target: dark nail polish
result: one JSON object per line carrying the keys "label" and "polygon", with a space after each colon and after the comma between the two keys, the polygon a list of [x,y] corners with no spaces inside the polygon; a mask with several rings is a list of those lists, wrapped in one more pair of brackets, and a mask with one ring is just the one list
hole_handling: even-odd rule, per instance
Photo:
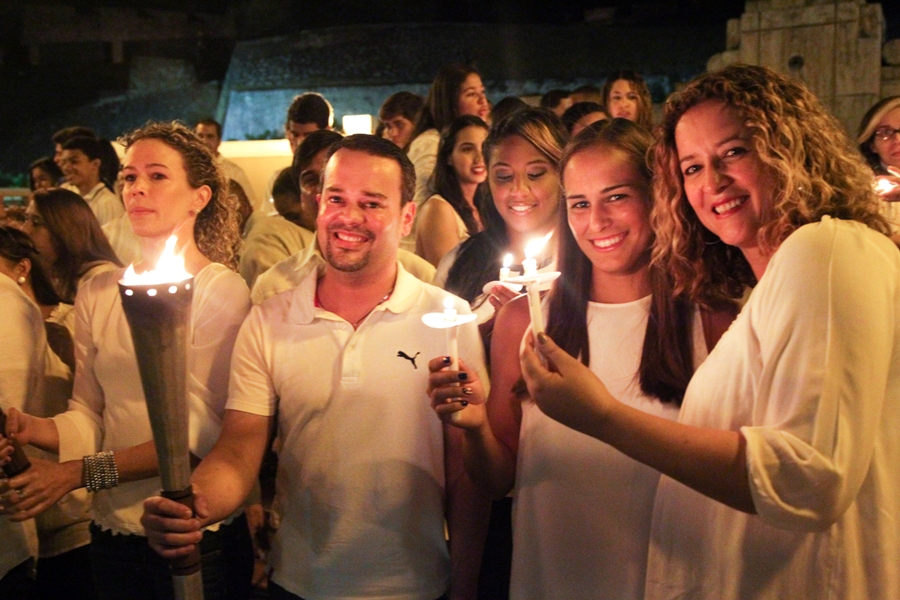
{"label": "dark nail polish", "polygon": [[464,407],[467,407],[469,403],[467,402],[469,401],[461,401],[461,405]]}
{"label": "dark nail polish", "polygon": [[448,356],[444,356],[442,359],[443,364],[448,365],[451,363],[451,358]]}
{"label": "dark nail polish", "polygon": [[469,396],[473,394],[473,390],[471,388],[465,387],[462,390],[463,395]]}
{"label": "dark nail polish", "polygon": [[460,372],[459,374],[458,372],[458,379],[461,381],[466,381],[468,378],[468,374],[464,372]]}

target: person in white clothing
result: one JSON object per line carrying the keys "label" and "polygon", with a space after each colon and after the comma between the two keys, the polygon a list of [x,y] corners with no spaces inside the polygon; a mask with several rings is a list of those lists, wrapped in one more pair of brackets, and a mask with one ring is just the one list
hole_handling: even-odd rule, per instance
{"label": "person in white clothing", "polygon": [[[653,137],[639,126],[622,118],[590,128],[567,145],[560,162],[565,205],[559,212],[557,256],[562,273],[548,297],[548,333],[559,338],[561,346],[609,383],[612,395],[639,410],[675,421],[689,377],[737,311],[700,312],[694,305],[673,295],[671,279],[649,262],[653,237],[649,217],[652,204],[651,175],[645,157]],[[448,421],[465,431],[464,451],[469,474],[491,497],[500,498],[513,491],[513,550],[510,599],[595,598],[642,600],[654,498],[659,472],[625,456],[608,445],[549,419],[523,394],[517,349],[530,322],[528,300],[523,296],[508,303],[499,311],[492,345],[491,398],[468,418]],[[440,371],[432,375],[432,396],[439,415],[457,413],[458,405],[443,402],[450,392],[440,384],[448,375]]]}
{"label": "person in white clothing", "polygon": [[112,189],[112,181],[103,181],[103,171],[102,162],[106,153],[112,151],[104,149],[100,140],[88,137],[75,137],[62,144],[61,167],[66,177],[67,185],[78,192],[86,201],[102,225],[124,214],[125,210],[122,202]]}
{"label": "person in white clothing", "polygon": [[802,83],[764,67],[737,65],[698,78],[669,100],[654,159],[658,175],[653,217],[658,241],[653,259],[674,278],[676,291],[697,295],[717,289],[737,296],[745,283],[756,283],[745,307],[688,384],[677,425],[617,402],[604,383],[543,334],[525,344],[522,355],[523,375],[533,398],[546,415],[601,440],[663,473],[654,504],[645,597],[710,599],[859,598],[886,600],[900,597],[900,439],[895,432],[900,416],[900,253],[887,236],[888,226],[878,209],[871,172],[839,123]]}
{"label": "person in white clothing", "polygon": [[[447,297],[462,315],[468,312],[464,302],[410,276],[397,262],[397,248],[415,216],[413,167],[403,152],[389,141],[369,135],[353,135],[333,146],[325,166],[316,235],[322,252],[299,285],[254,307],[241,331],[235,350],[228,408],[219,442],[193,474],[197,516],[158,496],[147,501],[143,520],[152,546],[165,557],[180,556],[201,539],[199,527],[220,520],[238,506],[251,487],[273,427],[280,441],[277,484],[284,511],[271,556],[270,598],[370,598],[419,599],[444,597],[450,582],[450,559],[444,535],[444,516],[446,507],[452,550],[456,532],[454,481],[445,479],[445,431],[428,404],[426,356],[446,353],[445,332],[426,327],[420,318],[426,313],[443,311]],[[476,327],[470,323],[459,330],[460,355],[481,377],[485,370]]]}
{"label": "person in white clothing", "polygon": [[[454,118],[463,115],[474,115],[489,123],[490,119],[490,107],[480,75],[475,68],[457,63],[451,63],[442,68],[435,77],[415,127],[410,135],[408,155],[415,168],[416,174],[415,201],[418,207],[434,193],[428,185],[435,167],[441,131],[450,124]],[[413,231],[403,240],[402,247],[414,252],[416,240],[414,223]]]}
{"label": "person in white clothing", "polygon": [[[167,598],[173,593],[168,565],[147,547],[140,519],[143,500],[160,489],[157,458],[134,348],[117,288],[124,271],[118,270],[96,276],[81,289],[76,300],[75,379],[70,410],[46,420],[11,409],[6,432],[43,450],[60,454],[60,463],[34,459],[31,469],[10,480],[10,485],[24,493],[12,503],[4,502],[3,511],[16,521],[39,515],[67,492],[85,487],[92,493],[92,570],[102,598]],[[198,458],[206,455],[218,436],[223,416],[232,346],[249,307],[249,291],[239,276],[232,271],[239,235],[234,197],[226,193],[226,182],[208,149],[189,129],[174,123],[151,123],[125,137],[124,195],[134,232],[142,241],[142,261],[133,266],[137,273],[154,268],[170,235],[177,235],[176,251],[184,257],[186,271],[194,276],[187,368],[190,451]],[[202,549],[205,597],[237,600],[249,597],[253,557],[247,524],[242,515],[207,536],[212,544]]]}
{"label": "person in white clothing", "polygon": [[94,275],[123,266],[110,244],[98,220],[83,198],[74,192],[63,188],[53,188],[35,192],[26,212],[26,223],[23,229],[33,240],[45,273],[50,276],[58,293],[66,303],[74,303],[77,292]]}
{"label": "person in white clothing", "polygon": [[482,145],[488,133],[488,126],[479,118],[468,114],[455,118],[442,134],[432,185],[434,192],[418,209],[416,233],[416,253],[437,267],[444,255],[468,237],[482,230],[479,209],[486,202],[487,186],[483,185],[487,178],[487,169],[482,153]]}
{"label": "person in white clothing", "polygon": [[234,162],[222,156],[219,150],[222,140],[222,125],[212,118],[206,118],[199,121],[194,128],[196,135],[210,148],[226,178],[237,183],[242,189],[253,207],[257,206],[256,193],[248,177],[242,168]]}

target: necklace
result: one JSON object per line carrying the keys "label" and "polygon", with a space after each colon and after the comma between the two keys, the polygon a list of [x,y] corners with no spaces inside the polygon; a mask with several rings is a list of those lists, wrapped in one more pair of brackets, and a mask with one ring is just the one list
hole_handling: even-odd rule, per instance
{"label": "necklace", "polygon": [[[392,286],[385,296],[381,299],[359,319],[350,323],[355,331],[359,325],[380,305],[388,300],[394,290],[393,284]],[[318,286],[317,284],[314,301],[316,306],[328,310],[321,301],[318,291]]]}

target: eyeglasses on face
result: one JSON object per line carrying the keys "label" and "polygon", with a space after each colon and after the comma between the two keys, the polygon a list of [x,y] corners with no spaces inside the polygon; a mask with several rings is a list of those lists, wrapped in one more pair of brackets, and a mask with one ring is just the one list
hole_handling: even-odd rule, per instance
{"label": "eyeglasses on face", "polygon": [[900,129],[895,129],[888,126],[883,126],[876,129],[875,128],[874,135],[875,138],[881,141],[889,141],[895,137],[899,132],[900,134]]}

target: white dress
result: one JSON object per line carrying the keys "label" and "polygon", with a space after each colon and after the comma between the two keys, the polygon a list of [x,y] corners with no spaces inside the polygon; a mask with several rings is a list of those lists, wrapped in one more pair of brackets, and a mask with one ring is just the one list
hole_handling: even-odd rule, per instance
{"label": "white dress", "polygon": [[[513,555],[510,596],[513,600],[532,599],[642,599],[654,496],[660,475],[657,471],[630,458],[605,443],[567,427],[545,416],[533,401],[525,401],[522,406],[513,513]],[[630,406],[670,420],[677,419],[679,407],[642,394],[637,377],[650,308],[651,296],[624,304],[588,303],[587,320],[590,344],[590,369],[602,380],[615,398]],[[707,356],[700,316],[694,319],[693,335],[696,364]]]}
{"label": "white dress", "polygon": [[733,510],[663,476],[656,499],[648,568],[647,597],[653,599],[840,599],[895,600],[900,597],[900,417],[900,254],[890,240],[858,223],[827,218],[796,230],[778,249],[743,310],[692,379],[685,396],[680,421],[702,427],[741,432],[745,438],[750,488],[758,517]]}

